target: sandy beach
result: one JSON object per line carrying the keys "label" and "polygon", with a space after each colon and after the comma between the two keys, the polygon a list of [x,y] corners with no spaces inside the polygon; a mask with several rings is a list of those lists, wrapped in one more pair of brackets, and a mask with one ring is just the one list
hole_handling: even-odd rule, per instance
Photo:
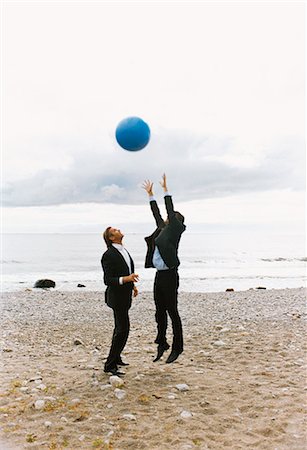
{"label": "sandy beach", "polygon": [[152,362],[156,349],[154,342],[156,328],[152,293],[141,293],[134,301],[130,312],[131,332],[122,358],[129,363],[122,381],[112,379],[102,371],[104,360],[108,352],[113,326],[112,311],[104,304],[103,292],[68,292],[36,290],[2,294],[1,311],[1,433],[0,449],[153,449],[226,449],[293,450],[306,449],[306,289],[253,290],[237,292],[179,294],[179,307],[184,329],[185,351],[174,364],[165,364],[165,358],[157,363]]}

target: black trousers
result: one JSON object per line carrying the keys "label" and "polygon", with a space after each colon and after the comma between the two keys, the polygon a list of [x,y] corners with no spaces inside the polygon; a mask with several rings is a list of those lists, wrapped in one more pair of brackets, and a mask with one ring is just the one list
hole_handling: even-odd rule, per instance
{"label": "black trousers", "polygon": [[178,296],[179,278],[177,269],[171,269],[163,271],[157,271],[156,274],[154,284],[154,298],[156,309],[155,317],[157,324],[157,337],[155,341],[158,345],[166,345],[166,333],[168,320],[167,315],[169,315],[172,323],[173,337],[172,350],[183,352],[183,340],[182,325],[178,310]]}
{"label": "black trousers", "polygon": [[125,307],[121,307],[117,308],[113,307],[114,319],[115,324],[113,334],[111,346],[107,360],[105,364],[105,371],[111,370],[116,368],[120,360],[120,356],[126,344],[128,338],[130,327],[129,314],[128,314],[130,306]]}

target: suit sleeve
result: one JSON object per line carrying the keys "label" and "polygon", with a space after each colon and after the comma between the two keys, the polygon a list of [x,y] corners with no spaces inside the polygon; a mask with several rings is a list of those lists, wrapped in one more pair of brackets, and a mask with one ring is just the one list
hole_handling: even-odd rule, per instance
{"label": "suit sleeve", "polygon": [[120,285],[118,276],[114,276],[113,272],[114,262],[112,265],[112,260],[110,256],[106,253],[107,254],[104,254],[101,261],[104,274],[104,281],[105,285],[110,286],[118,286]]}
{"label": "suit sleeve", "polygon": [[175,218],[174,205],[173,207],[172,197],[169,195],[164,196],[165,204],[168,216],[170,222]]}
{"label": "suit sleeve", "polygon": [[156,201],[155,200],[151,200],[150,203],[151,210],[155,219],[157,227],[159,228],[163,228],[164,224],[164,221],[161,215]]}

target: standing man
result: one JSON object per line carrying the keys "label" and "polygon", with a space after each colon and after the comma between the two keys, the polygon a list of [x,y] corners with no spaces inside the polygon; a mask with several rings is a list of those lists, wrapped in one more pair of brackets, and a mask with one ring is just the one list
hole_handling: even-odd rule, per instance
{"label": "standing man", "polygon": [[173,331],[173,340],[171,352],[165,363],[173,363],[183,351],[183,344],[182,325],[178,310],[178,288],[179,284],[178,267],[180,263],[178,256],[178,248],[182,233],[185,231],[184,218],[179,212],[174,211],[172,199],[168,192],[165,173],[160,183],[164,190],[164,196],[167,213],[167,221],[162,219],[157,203],[153,196],[153,183],[147,179],[144,183],[143,187],[149,195],[150,207],[156,222],[157,228],[152,235],[145,238],[147,245],[147,251],[145,263],[145,268],[154,267],[157,269],[154,284],[154,299],[156,307],[157,336],[155,341],[158,345],[157,357],[153,361],[158,361],[166,350],[170,347],[166,340],[167,320],[167,312],[171,318]]}
{"label": "standing man", "polygon": [[107,286],[105,293],[105,300],[108,306],[113,309],[115,324],[110,351],[104,367],[104,371],[112,373],[114,375],[122,375],[123,373],[118,370],[118,366],[129,365],[122,361],[121,354],[126,344],[129,335],[130,325],[128,312],[131,306],[132,298],[132,291],[135,298],[139,292],[133,282],[138,282],[138,275],[134,273],[134,264],[130,255],[121,243],[124,236],[120,230],[112,227],[108,227],[103,234],[104,239],[108,248],[102,257],[101,261],[104,274],[104,282]]}

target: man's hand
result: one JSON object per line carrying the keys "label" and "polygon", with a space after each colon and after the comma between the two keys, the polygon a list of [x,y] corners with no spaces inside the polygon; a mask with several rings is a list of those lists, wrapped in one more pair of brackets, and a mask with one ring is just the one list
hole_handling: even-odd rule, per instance
{"label": "man's hand", "polygon": [[153,182],[152,182],[149,180],[145,180],[142,186],[143,188],[144,189],[145,189],[149,196],[153,196]]}
{"label": "man's hand", "polygon": [[133,289],[133,297],[136,297],[138,294],[138,290],[136,286],[134,286]]}
{"label": "man's hand", "polygon": [[139,280],[139,275],[134,273],[132,273],[132,274],[128,276],[124,276],[123,279],[123,283],[134,282],[138,282]]}
{"label": "man's hand", "polygon": [[160,184],[164,190],[164,192],[167,192],[168,190],[166,181],[166,177],[165,172],[162,177],[162,181],[160,181]]}

